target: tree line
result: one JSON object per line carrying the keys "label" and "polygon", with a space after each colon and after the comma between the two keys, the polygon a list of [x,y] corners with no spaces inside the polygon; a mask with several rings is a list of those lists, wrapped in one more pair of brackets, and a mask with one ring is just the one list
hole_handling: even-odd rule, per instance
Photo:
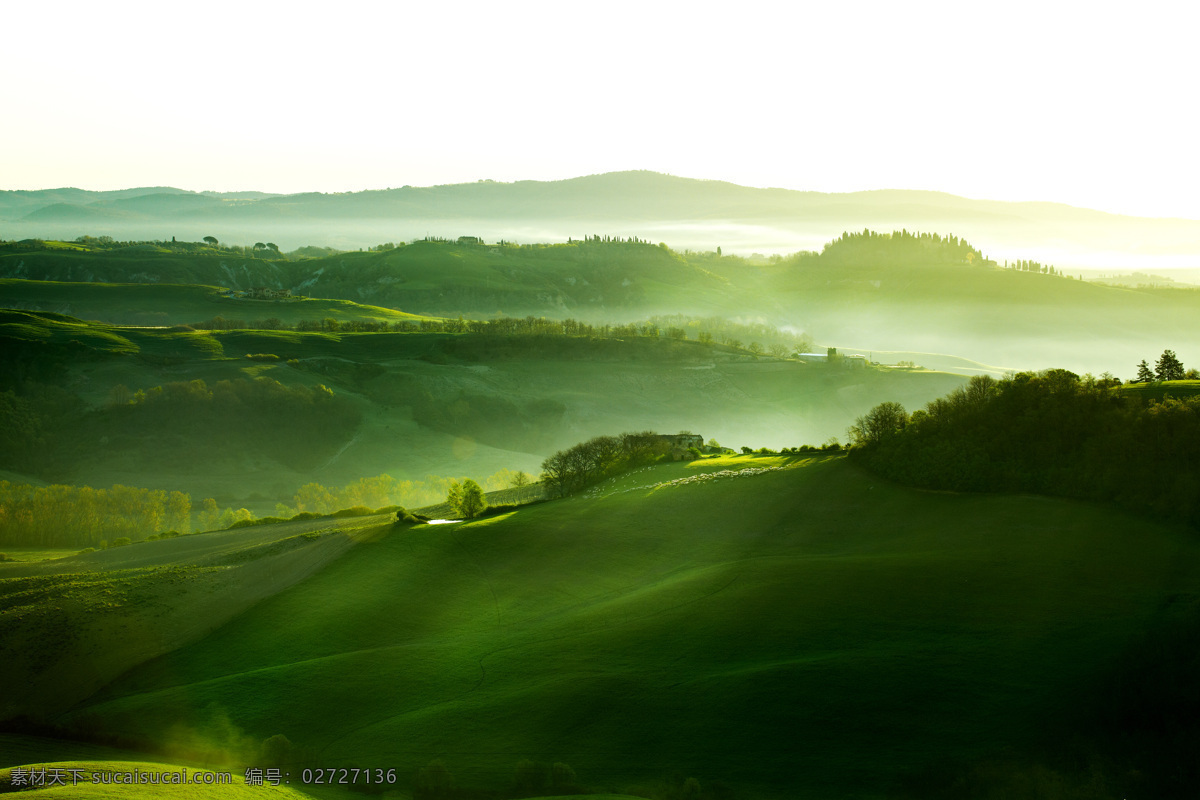
{"label": "tree line", "polygon": [[960,491],[1031,492],[1113,503],[1130,510],[1200,527],[1200,396],[1154,398],[1121,389],[1119,379],[1082,376],[1060,368],[1036,372],[1023,372],[1000,380],[976,375],[966,385],[910,414],[898,403],[883,403],[858,419],[849,431],[854,458],[888,478],[919,487]]}
{"label": "tree line", "polygon": [[153,490],[117,485],[105,490],[84,486],[55,485],[42,487],[0,481],[0,541],[11,546],[58,548],[100,546],[122,539],[140,539],[151,533],[172,530],[182,533],[190,532],[192,503],[189,494],[176,491]]}
{"label": "tree line", "polygon": [[1200,379],[1200,372],[1195,369],[1186,370],[1173,350],[1164,350],[1153,370],[1144,358],[1138,365],[1136,377],[1130,382],[1141,383],[1190,379],[1195,380]]}
{"label": "tree line", "polygon": [[592,324],[571,318],[556,320],[543,317],[502,317],[486,320],[449,319],[405,320],[390,322],[378,320],[340,320],[332,318],[301,320],[291,325],[278,318],[250,319],[216,317],[183,326],[197,330],[294,330],[298,332],[347,333],[372,332],[472,334],[497,337],[514,336],[555,336],[616,339],[640,337],[698,341],[703,344],[719,343],[760,354],[768,353],[783,358],[792,352],[812,350],[813,342],[811,335],[783,330],[764,323],[740,323],[717,317],[696,318],[683,315],[670,315],[623,323]]}
{"label": "tree line", "polygon": [[606,478],[641,464],[648,463],[669,452],[671,444],[651,430],[635,433],[625,433],[618,436],[599,436],[560,451],[545,459],[542,465],[541,481],[548,495],[560,497],[575,493]]}
{"label": "tree line", "polygon": [[849,263],[860,264],[868,263],[884,266],[890,264],[957,264],[977,266],[996,266],[995,262],[987,258],[965,240],[953,235],[942,236],[936,233],[909,232],[905,229],[888,233],[865,229],[860,233],[843,232],[840,237],[826,244],[821,253],[799,253],[791,258],[802,262],[814,259],[829,265]]}
{"label": "tree line", "polygon": [[[407,508],[418,508],[442,503],[451,493],[455,483],[465,484],[468,479],[430,475],[418,480],[398,479],[386,473],[376,476],[363,478],[340,487],[327,487],[314,482],[301,486],[292,498],[292,505],[276,504],[276,516],[287,518],[303,512],[330,514],[342,509],[357,507],[380,508],[398,505]],[[482,488],[488,492],[530,485],[531,476],[521,471],[502,469],[482,481]]]}

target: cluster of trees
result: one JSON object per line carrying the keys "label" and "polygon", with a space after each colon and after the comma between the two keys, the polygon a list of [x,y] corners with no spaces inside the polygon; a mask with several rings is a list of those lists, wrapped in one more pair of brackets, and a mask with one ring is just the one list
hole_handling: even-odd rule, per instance
{"label": "cluster of trees", "polygon": [[1053,275],[1056,276],[1063,276],[1063,273],[1052,266],[1043,264],[1033,260],[1015,260],[1011,262],[1006,260],[1003,265],[1007,269]]}
{"label": "cluster of trees", "polygon": [[289,325],[279,318],[273,318],[246,320],[238,318],[228,319],[219,315],[208,320],[190,323],[180,327],[196,330],[213,330],[217,331],[234,330],[299,330],[298,326]]}
{"label": "cluster of trees", "polygon": [[973,377],[967,385],[909,415],[899,403],[884,403],[858,419],[849,431],[855,457],[875,471],[897,481],[928,488],[970,491],[1026,491],[1100,501],[1111,501],[1129,509],[1200,526],[1200,397],[1156,399],[1120,389],[1119,380],[1079,376],[1066,370],[1054,369],[1036,373],[1024,372],[999,380],[984,376]]}
{"label": "cluster of trees", "polygon": [[1200,371],[1194,370],[1185,370],[1183,365],[1173,350],[1164,350],[1152,371],[1145,358],[1138,364],[1136,377],[1130,382],[1141,383],[1148,383],[1158,381],[1165,381],[1191,379],[1200,379]]}
{"label": "cluster of trees", "polygon": [[[102,254],[137,247],[140,255],[170,254],[193,255],[213,255],[235,257],[298,260],[308,258],[322,258],[345,252],[335,248],[310,245],[285,253],[274,242],[256,242],[250,246],[221,242],[217,236],[208,235],[196,242],[172,240],[116,240],[110,236],[83,235],[74,239],[70,244],[77,245],[76,250],[81,249]],[[36,238],[17,241],[0,241],[0,252],[32,252],[48,250],[62,250],[65,244]],[[394,248],[381,245],[368,249],[381,250]]]}
{"label": "cluster of trees", "polygon": [[[327,487],[315,482],[301,486],[292,498],[292,505],[277,504],[275,509],[276,517],[289,518],[301,513],[330,514],[342,509],[357,507],[380,508],[395,506],[417,508],[438,504],[449,496],[455,484],[464,485],[469,480],[431,475],[419,480],[398,479],[386,474],[371,477],[366,477],[340,487]],[[533,479],[525,472],[501,469],[483,481],[481,490],[492,491],[528,486]],[[471,480],[477,487],[481,484]]]}
{"label": "cluster of trees", "polygon": [[290,325],[277,318],[251,320],[229,319],[218,316],[206,321],[190,323],[187,327],[199,330],[234,330],[238,329],[291,330],[302,332],[405,332],[471,334],[490,336],[556,336],[617,339],[640,337],[694,340],[707,344],[718,343],[782,357],[796,351],[809,351],[814,345],[810,335],[784,331],[770,325],[758,323],[739,323],[717,317],[695,318],[682,315],[652,317],[646,320],[617,324],[592,324],[573,319],[555,320],[539,317],[500,317],[488,320],[436,319],[407,321],[341,320],[330,318],[319,320],[302,320]]}
{"label": "cluster of trees", "polygon": [[398,480],[386,474],[359,480],[339,488],[328,488],[314,482],[300,487],[292,499],[294,505],[276,504],[275,516],[259,519],[247,508],[222,507],[214,498],[206,498],[194,506],[190,494],[115,485],[109,489],[62,485],[42,487],[0,481],[0,543],[9,546],[59,548],[108,547],[148,539],[166,538],[195,531],[220,530],[235,526],[356,511],[370,514],[370,509],[430,506],[446,501],[464,518],[476,517],[488,507],[483,492],[528,487],[533,480],[527,473],[503,468],[485,480],[483,485],[469,478],[457,479],[429,475],[425,480]]}
{"label": "cluster of trees", "polygon": [[575,493],[599,481],[638,465],[650,462],[667,453],[671,447],[667,441],[652,431],[625,433],[618,436],[599,436],[552,455],[543,462],[541,480],[547,494],[560,497]]}
{"label": "cluster of trees", "polygon": [[783,330],[765,323],[741,323],[718,317],[695,318],[681,315],[651,317],[648,321],[663,330],[670,338],[687,339],[692,338],[703,343],[717,342],[738,348],[745,347],[753,352],[767,352],[778,357],[784,357],[793,352],[810,352],[814,346],[813,339],[809,334]]}
{"label": "cluster of trees", "polygon": [[[178,491],[155,490],[117,485],[108,489],[65,485],[37,486],[0,481],[0,543],[10,546],[57,548],[109,547],[147,539],[167,538],[196,531],[219,530],[256,521],[256,516],[246,508],[222,507],[214,498],[205,498],[196,506],[189,494]],[[350,506],[322,507],[319,513],[327,514]],[[296,516],[292,509],[285,517]]]}
{"label": "cluster of trees", "polygon": [[463,519],[471,519],[480,515],[488,506],[482,489],[478,483],[470,478],[460,482],[456,481],[452,483],[446,497],[446,502],[457,516]]}
{"label": "cluster of trees", "polygon": [[116,485],[108,489],[96,489],[86,486],[55,485],[42,487],[0,481],[0,540],[8,545],[53,548],[102,547],[121,538],[140,539],[149,534],[167,530],[185,533],[191,530],[191,497],[183,492],[145,489]]}
{"label": "cluster of trees", "polygon": [[[996,266],[995,262],[989,260],[978,250],[964,240],[952,235],[944,237],[936,233],[918,233],[905,230],[882,234],[865,228],[862,233],[845,232],[838,238],[826,244],[818,257],[821,263],[832,265],[869,263],[881,265],[896,264],[960,264],[978,266]],[[802,263],[815,255],[802,253],[796,256]]]}

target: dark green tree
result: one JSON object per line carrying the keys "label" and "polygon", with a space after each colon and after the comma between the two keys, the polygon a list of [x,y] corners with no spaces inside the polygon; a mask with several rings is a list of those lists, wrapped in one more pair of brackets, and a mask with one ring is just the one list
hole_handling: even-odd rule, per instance
{"label": "dark green tree", "polygon": [[1142,383],[1153,382],[1156,378],[1147,361],[1144,359],[1137,365],[1137,375],[1134,381]]}
{"label": "dark green tree", "polygon": [[462,485],[458,508],[459,514],[466,519],[471,519],[480,515],[488,506],[482,490],[478,483],[471,479],[466,479]]}
{"label": "dark green tree", "polygon": [[203,241],[211,246],[216,246],[218,243],[218,238],[211,236],[205,236],[202,241]]}
{"label": "dark green tree", "polygon": [[848,430],[848,436],[854,445],[876,445],[891,438],[901,432],[908,422],[908,415],[902,404],[895,402],[886,402],[876,406],[864,416],[859,418]]}
{"label": "dark green tree", "polygon": [[1155,376],[1161,381],[1180,380],[1184,379],[1185,371],[1183,366],[1172,350],[1165,350],[1156,363]]}

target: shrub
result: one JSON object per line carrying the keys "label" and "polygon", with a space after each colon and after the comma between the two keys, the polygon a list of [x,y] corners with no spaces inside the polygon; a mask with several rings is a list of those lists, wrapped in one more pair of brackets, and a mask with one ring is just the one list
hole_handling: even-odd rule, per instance
{"label": "shrub", "polygon": [[291,517],[291,521],[299,521],[317,519],[323,515],[313,512],[306,512],[301,512]]}
{"label": "shrub", "polygon": [[119,537],[114,539],[110,546],[110,547],[114,548],[118,547],[127,546],[132,543],[130,537]]}
{"label": "shrub", "polygon": [[740,448],[743,454],[751,454],[754,450],[750,447],[746,446],[743,446]]}
{"label": "shrub", "polygon": [[522,507],[527,504],[516,503],[489,505],[477,516],[486,517],[508,513]]}
{"label": "shrub", "polygon": [[399,507],[396,512],[396,523],[399,524],[403,523],[410,524],[424,524],[424,519],[415,516],[402,507]]}
{"label": "shrub", "polygon": [[696,446],[692,446],[687,449],[687,453],[690,459],[694,460],[701,458],[702,454],[700,450]]}
{"label": "shrub", "polygon": [[91,553],[96,551],[96,549],[92,547],[87,547],[89,548],[85,548],[78,553],[81,555]]}
{"label": "shrub", "polygon": [[349,508],[340,510],[331,515],[335,518],[343,518],[367,516],[377,512],[364,506],[356,506]]}
{"label": "shrub", "polygon": [[288,521],[280,517],[267,516],[259,519],[245,519],[236,521],[229,526],[229,529],[235,529],[273,523]]}

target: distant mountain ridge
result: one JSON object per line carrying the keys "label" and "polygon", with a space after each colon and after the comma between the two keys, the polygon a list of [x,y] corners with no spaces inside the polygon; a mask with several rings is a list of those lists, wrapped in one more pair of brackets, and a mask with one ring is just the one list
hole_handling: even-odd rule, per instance
{"label": "distant mountain ridge", "polygon": [[[1122,269],[1200,266],[1200,220],[1131,217],[1055,203],[975,200],[935,191],[883,190],[837,193],[749,187],[721,181],[685,178],[647,171],[603,173],[557,181],[480,182],[335,193],[192,192],[165,186],[102,192],[67,189],[0,192],[0,238],[72,238],[81,234],[108,234],[128,239],[215,237],[248,243],[270,239],[290,248],[313,243],[351,249],[430,235],[480,235],[489,240],[552,241],[597,234],[614,234],[666,242],[677,248],[713,249],[723,243],[728,251],[791,252],[821,244],[846,230],[893,229],[951,232],[965,236],[991,253],[1004,248],[1007,255],[1082,266],[1116,266],[1113,259],[1097,258],[1095,254],[1118,253]],[[1150,262],[1165,254],[1175,260],[1168,264]]]}
{"label": "distant mountain ridge", "polygon": [[971,199],[939,191],[886,189],[839,193],[749,187],[723,181],[686,178],[648,171],[623,171],[598,174],[556,181],[479,182],[334,193],[198,192],[171,187],[144,187],[113,191],[92,191],[73,188],[0,191],[0,213],[7,219],[48,219],[67,214],[78,217],[82,213],[109,216],[107,210],[149,219],[173,216],[182,212],[211,211],[214,216],[323,216],[331,214],[394,216],[487,218],[560,217],[583,216],[622,219],[747,219],[797,215],[841,216],[849,208],[892,214],[901,209],[910,217],[925,214],[1012,218],[1034,216],[1080,219],[1144,219],[1051,202],[1016,202]]}

